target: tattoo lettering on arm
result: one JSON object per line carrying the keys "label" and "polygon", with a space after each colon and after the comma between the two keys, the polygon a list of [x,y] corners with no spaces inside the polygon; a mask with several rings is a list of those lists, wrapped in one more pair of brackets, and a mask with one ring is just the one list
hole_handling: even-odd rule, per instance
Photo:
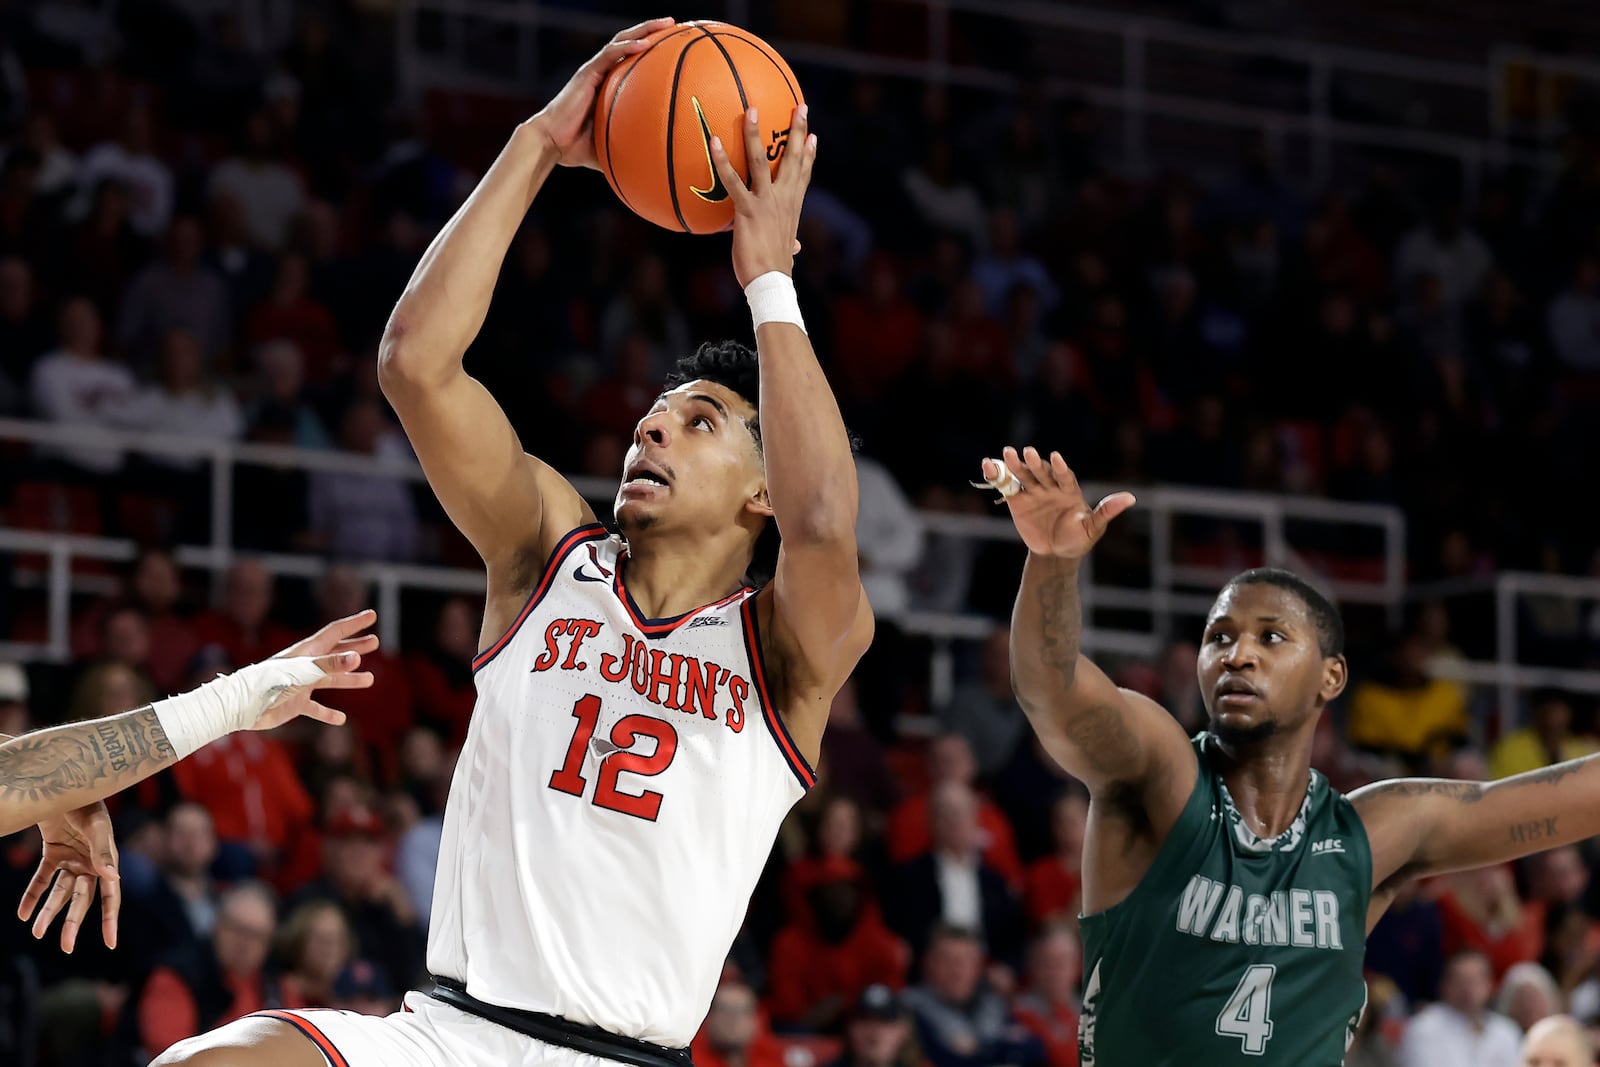
{"label": "tattoo lettering on arm", "polygon": [[1438,779],[1404,779],[1381,784],[1373,790],[1391,796],[1407,797],[1426,796],[1446,796],[1467,804],[1477,803],[1483,798],[1484,790],[1480,783]]}
{"label": "tattoo lettering on arm", "polygon": [[1513,823],[1510,828],[1510,841],[1519,844],[1528,844],[1555,837],[1557,833],[1557,818],[1551,817]]}
{"label": "tattoo lettering on arm", "polygon": [[[177,756],[153,709],[145,708],[108,719],[70,725],[19,738],[0,747],[0,800],[15,799],[27,802],[52,801],[90,790],[100,797],[131,784],[174,762]],[[76,798],[78,803],[86,803],[88,798]]]}

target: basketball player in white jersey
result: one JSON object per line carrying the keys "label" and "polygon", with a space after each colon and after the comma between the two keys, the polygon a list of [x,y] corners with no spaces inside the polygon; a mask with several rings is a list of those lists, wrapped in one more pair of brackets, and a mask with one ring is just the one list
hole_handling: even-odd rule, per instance
{"label": "basketball player in white jersey", "polygon": [[[595,92],[609,68],[670,19],[625,30],[583,68],[545,110],[521,126],[468,201],[432,243],[393,314],[382,349],[380,377],[442,505],[487,563],[487,604],[476,668],[477,705],[447,803],[427,956],[432,983],[385,1020],[328,1011],[266,1012],[177,1045],[157,1062],[205,1067],[508,1067],[512,1065],[684,1065],[782,818],[811,784],[829,703],[871,639],[872,619],[860,582],[854,533],[858,494],[848,436],[803,327],[790,280],[797,225],[817,146],[799,109],[777,178],[758,165],[747,189],[716,142],[713,161],[734,201],[733,267],[751,302],[758,355],[729,341],[696,351],[637,425],[614,508],[620,538],[609,534],[573,487],[522,448],[497,402],[462,370],[462,355],[483,320],[508,242],[555,165],[595,165],[588,126]],[[744,583],[758,537],[774,521],[783,537],[773,580],[758,591]],[[753,114],[745,130],[750,159],[763,158]]]}

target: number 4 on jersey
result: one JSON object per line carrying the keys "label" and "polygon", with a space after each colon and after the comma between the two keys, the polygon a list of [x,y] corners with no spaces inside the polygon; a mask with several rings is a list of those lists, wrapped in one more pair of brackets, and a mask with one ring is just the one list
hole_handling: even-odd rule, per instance
{"label": "number 4 on jersey", "polygon": [[1240,1038],[1244,1054],[1263,1055],[1273,1030],[1273,1024],[1270,1018],[1271,988],[1276,969],[1274,965],[1259,964],[1248,967],[1216,1020],[1216,1033],[1221,1036]]}

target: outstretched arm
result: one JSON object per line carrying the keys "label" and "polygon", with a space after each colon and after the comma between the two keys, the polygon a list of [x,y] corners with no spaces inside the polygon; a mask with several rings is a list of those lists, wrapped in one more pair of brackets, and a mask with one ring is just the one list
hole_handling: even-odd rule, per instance
{"label": "outstretched arm", "polygon": [[[1045,459],[1031,446],[1021,454],[1007,447],[1003,463],[1018,490],[1004,497],[1029,552],[1012,617],[1011,662],[1015,695],[1045,748],[1066,770],[1099,795],[1113,788],[1132,787],[1149,811],[1151,802],[1175,816],[1193,787],[1196,768],[1186,737],[1174,717],[1147,697],[1118,687],[1081,652],[1083,621],[1078,589],[1081,561],[1103,535],[1110,521],[1135,503],[1131,494],[1118,493],[1090,508],[1073,473],[1058,452]],[[986,460],[984,474],[991,484],[1007,480],[997,461]]]}
{"label": "outstretched arm", "polygon": [[871,640],[872,618],[860,581],[855,530],[858,506],[857,480],[848,433],[799,316],[791,276],[800,212],[817,150],[817,138],[809,134],[805,106],[793,112],[787,148],[775,178],[768,172],[754,108],[744,121],[747,159],[754,161],[748,186],[732,166],[719,139],[712,141],[713,158],[735,205],[733,257],[736,276],[751,301],[759,357],[761,434],[769,500],[782,541],[770,597],[771,641],[777,645],[782,665],[782,704],[788,727],[808,760],[815,761],[832,698]]}
{"label": "outstretched arm", "polygon": [[513,592],[537,574],[557,540],[571,528],[594,519],[591,509],[559,473],[526,453],[501,407],[482,385],[464,372],[462,356],[482,325],[509,245],[542,185],[557,164],[594,167],[592,117],[595,92],[615,63],[645,48],[647,36],[671,24],[672,19],[657,19],[625,30],[582,67],[543,111],[520,125],[475,190],[429,245],[393,312],[380,347],[379,378],[446,513],[487,563],[491,587]]}
{"label": "outstretched arm", "polygon": [[1367,830],[1373,856],[1373,888],[1394,886],[1410,878],[1501,863],[1600,834],[1600,757],[1590,756],[1488,783],[1438,779],[1400,779],[1374,783],[1349,795]]}

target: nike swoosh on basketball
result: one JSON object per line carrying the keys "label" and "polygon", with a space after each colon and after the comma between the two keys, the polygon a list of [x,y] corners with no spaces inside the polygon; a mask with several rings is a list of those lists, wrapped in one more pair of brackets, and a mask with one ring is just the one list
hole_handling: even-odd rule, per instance
{"label": "nike swoosh on basketball", "polygon": [[711,133],[701,105],[697,97],[690,97],[701,129],[706,162],[711,174],[712,183],[709,190],[691,186],[691,192],[707,202],[716,203],[728,199],[729,194],[717,169],[712,160],[710,148]]}

